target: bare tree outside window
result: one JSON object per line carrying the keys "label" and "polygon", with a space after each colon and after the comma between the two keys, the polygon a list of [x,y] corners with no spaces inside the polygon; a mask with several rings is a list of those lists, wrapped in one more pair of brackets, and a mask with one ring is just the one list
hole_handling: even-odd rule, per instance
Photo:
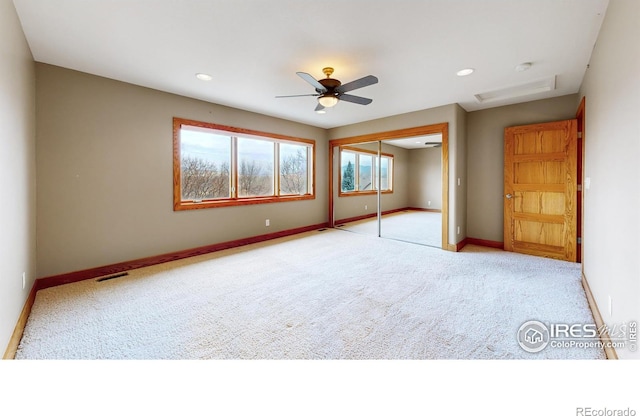
{"label": "bare tree outside window", "polygon": [[181,178],[182,182],[181,187],[183,200],[198,200],[222,198],[229,198],[229,164],[225,162],[219,164],[200,158],[187,156],[182,158],[181,163]]}
{"label": "bare tree outside window", "polygon": [[243,159],[240,163],[239,176],[238,174],[239,196],[254,196],[273,195],[273,187],[272,170],[271,166],[263,166],[264,164],[256,160],[251,160]]}
{"label": "bare tree outside window", "polygon": [[303,194],[307,193],[307,180],[308,176],[306,151],[300,148],[298,148],[295,154],[290,154],[282,157],[280,164],[280,190],[282,194]]}
{"label": "bare tree outside window", "polygon": [[268,140],[240,137],[237,138],[238,170],[238,197],[274,196],[274,161],[275,143]]}

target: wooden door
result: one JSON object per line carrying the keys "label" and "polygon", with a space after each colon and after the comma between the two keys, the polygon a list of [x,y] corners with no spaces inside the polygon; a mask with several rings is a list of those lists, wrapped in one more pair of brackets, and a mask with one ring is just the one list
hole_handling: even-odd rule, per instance
{"label": "wooden door", "polygon": [[505,128],[504,203],[504,250],[576,262],[577,246],[577,121],[573,119],[564,121]]}

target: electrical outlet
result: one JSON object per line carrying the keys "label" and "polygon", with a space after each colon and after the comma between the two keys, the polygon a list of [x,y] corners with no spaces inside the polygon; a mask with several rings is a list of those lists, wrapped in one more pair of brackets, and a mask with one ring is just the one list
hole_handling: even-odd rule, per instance
{"label": "electrical outlet", "polygon": [[457,226],[457,234],[459,235],[461,231],[460,226]]}
{"label": "electrical outlet", "polygon": [[22,289],[24,290],[26,287],[26,272],[23,272],[22,277]]}
{"label": "electrical outlet", "polygon": [[365,210],[368,210],[368,206],[366,204],[364,207]]}
{"label": "electrical outlet", "polygon": [[265,226],[269,227],[270,225],[270,221],[271,220],[267,219],[265,221]]}
{"label": "electrical outlet", "polygon": [[428,206],[430,206],[431,205],[431,201],[428,201]]}

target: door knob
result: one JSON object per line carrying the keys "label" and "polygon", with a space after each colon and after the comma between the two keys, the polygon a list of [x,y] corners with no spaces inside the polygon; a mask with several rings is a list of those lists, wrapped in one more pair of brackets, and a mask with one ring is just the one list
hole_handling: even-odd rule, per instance
{"label": "door knob", "polygon": [[506,194],[506,198],[508,199],[512,199],[513,195],[512,197],[512,194],[508,193],[510,194]]}

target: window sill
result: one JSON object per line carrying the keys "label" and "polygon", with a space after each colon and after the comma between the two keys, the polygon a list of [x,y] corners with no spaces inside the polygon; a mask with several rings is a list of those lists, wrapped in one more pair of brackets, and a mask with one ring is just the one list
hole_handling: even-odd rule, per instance
{"label": "window sill", "polygon": [[[372,195],[377,195],[377,191],[354,191],[350,192],[339,192],[338,196],[341,197],[361,196]],[[381,194],[391,194],[394,192],[391,190],[389,191],[382,191]]]}
{"label": "window sill", "polygon": [[258,197],[235,199],[211,200],[204,200],[200,202],[184,201],[174,202],[174,211],[179,211],[203,209],[223,207],[261,204],[268,203],[273,203],[294,201],[309,200],[315,199],[315,195],[307,194],[305,195],[301,195]]}

